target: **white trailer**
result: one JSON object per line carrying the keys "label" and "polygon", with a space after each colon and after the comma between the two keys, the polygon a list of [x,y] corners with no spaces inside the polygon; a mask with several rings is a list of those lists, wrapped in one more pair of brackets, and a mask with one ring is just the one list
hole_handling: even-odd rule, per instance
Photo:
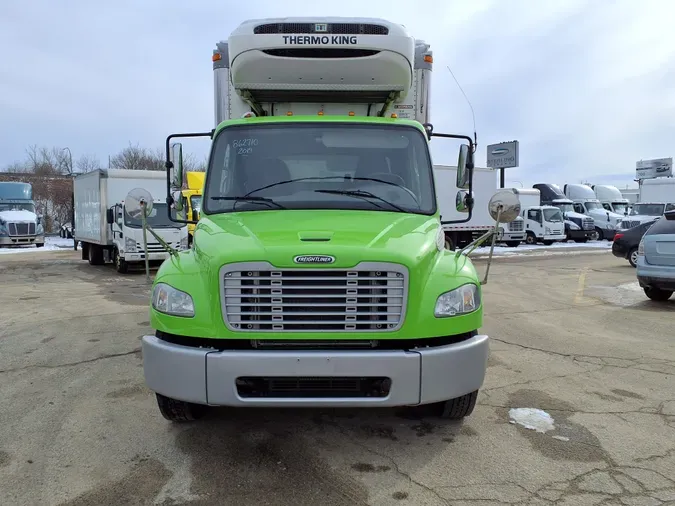
{"label": "white trailer", "polygon": [[[82,259],[93,265],[100,265],[108,261],[113,261],[118,272],[126,272],[130,264],[145,262],[145,254],[141,222],[125,213],[124,200],[130,190],[137,188],[142,188],[150,192],[153,197],[153,210],[147,221],[148,225],[167,243],[175,249],[187,249],[187,229],[185,225],[177,224],[169,220],[165,201],[157,197],[166,195],[166,174],[162,171],[108,169],[94,171],[77,176],[74,180],[74,209],[75,221],[74,240],[82,243]],[[152,262],[163,261],[170,255],[151,233],[147,233],[148,260]]]}
{"label": "white trailer", "polygon": [[623,219],[619,226],[623,230],[632,228],[646,222],[651,221],[656,217],[663,215],[665,212],[675,209],[675,178],[665,177],[642,180],[639,189],[639,201],[633,205],[628,216]]}
{"label": "white trailer", "polygon": [[[488,201],[497,190],[497,171],[492,168],[486,168],[474,167],[472,195],[475,201],[481,203],[474,206],[471,220],[465,223],[442,225],[446,238],[446,247],[451,250],[469,243],[474,238],[494,229],[495,223],[491,217],[486,206],[481,204]],[[437,198],[442,221],[449,220],[458,220],[463,218],[463,213],[457,212],[455,199],[458,189],[456,185],[456,166],[440,165],[434,165],[434,174]],[[525,238],[522,217],[500,228],[499,241],[508,243],[515,242],[515,246]]]}
{"label": "white trailer", "polygon": [[645,202],[655,203],[653,202],[670,203],[675,202],[675,178],[669,177],[665,177],[661,178],[655,178],[642,180],[639,190],[639,198],[638,202],[642,203]]}

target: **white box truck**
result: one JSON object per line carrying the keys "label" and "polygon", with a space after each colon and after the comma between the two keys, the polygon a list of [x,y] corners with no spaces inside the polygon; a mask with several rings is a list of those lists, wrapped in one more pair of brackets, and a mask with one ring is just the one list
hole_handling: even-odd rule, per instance
{"label": "white box truck", "polygon": [[[144,264],[145,260],[142,225],[141,220],[132,217],[125,211],[124,200],[130,190],[137,188],[142,188],[150,192],[153,197],[153,208],[147,220],[147,224],[169,245],[178,250],[187,249],[188,235],[186,225],[173,222],[168,218],[167,203],[161,197],[166,196],[166,174],[160,171],[109,169],[94,171],[77,176],[74,180],[74,204],[75,226],[74,240],[81,243],[82,259],[93,265],[100,265],[108,261],[113,261],[118,272],[122,273],[127,272],[130,264]],[[169,253],[148,231],[147,236],[148,260],[153,263],[162,261],[169,257]]]}
{"label": "white box truck", "polygon": [[[470,221],[460,224],[449,224],[441,226],[445,232],[446,248],[452,250],[470,243],[474,238],[494,229],[495,223],[491,217],[486,206],[479,205],[475,207]],[[433,165],[437,198],[440,210],[441,220],[461,220],[464,214],[457,211],[455,199],[458,189],[456,185],[456,166]],[[475,200],[480,203],[488,201],[497,190],[497,171],[492,168],[486,168],[474,167],[472,194]],[[499,230],[498,241],[503,242],[512,247],[518,246],[521,241],[525,240],[524,220],[520,217],[510,223],[501,225]]]}
{"label": "white box truck", "polygon": [[656,217],[661,216],[667,211],[675,209],[675,178],[665,177],[642,180],[639,189],[639,201],[633,205],[628,216],[623,219],[619,225],[620,230],[624,230],[635,227],[641,224],[652,220]]}
{"label": "white box truck", "polygon": [[526,237],[525,242],[531,245],[541,242],[545,245],[549,245],[566,240],[565,228],[563,215],[559,208],[551,205],[541,205],[541,194],[539,189],[533,189],[513,188],[512,190],[517,194],[521,203],[521,215],[524,220],[525,224]]}

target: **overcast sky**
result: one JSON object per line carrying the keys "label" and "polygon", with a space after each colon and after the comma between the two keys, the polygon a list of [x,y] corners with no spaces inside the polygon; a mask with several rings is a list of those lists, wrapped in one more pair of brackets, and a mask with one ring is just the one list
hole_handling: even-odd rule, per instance
{"label": "overcast sky", "polygon": [[[408,0],[315,2],[296,0],[250,0],[246,2],[203,0],[117,0],[109,3],[78,0],[0,0],[0,168],[23,158],[28,145],[69,147],[75,159],[84,154],[95,154],[105,167],[109,156],[132,143],[159,148],[168,133],[210,130],[213,126],[212,51],[242,20],[278,16],[330,15],[379,17],[405,24],[413,35],[430,43],[434,54],[431,117],[437,131],[471,133],[473,129],[471,110],[446,67],[450,66],[474,107],[478,137],[478,165],[485,164],[486,144],[515,139],[520,140],[520,167],[507,172],[507,183],[530,185],[536,182],[574,183],[582,181],[633,186],[636,160],[672,156],[675,149],[675,1],[663,0],[480,0],[412,2]],[[456,145],[446,150],[434,149],[436,163],[456,163]]]}

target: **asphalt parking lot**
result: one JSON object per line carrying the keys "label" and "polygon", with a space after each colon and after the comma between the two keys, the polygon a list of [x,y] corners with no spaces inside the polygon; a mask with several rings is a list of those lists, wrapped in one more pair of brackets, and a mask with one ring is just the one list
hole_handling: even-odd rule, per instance
{"label": "asphalt parking lot", "polygon": [[[496,259],[484,290],[486,313],[484,330],[492,339],[489,371],[475,411],[463,424],[405,417],[391,411],[273,410],[218,410],[195,424],[175,426],[163,419],[143,381],[140,336],[148,331],[148,290],[143,273],[120,276],[110,267],[93,267],[79,259],[79,252],[65,251],[0,256],[0,505],[192,504],[197,505],[390,505],[613,504],[638,505],[675,504],[675,299],[660,304],[648,300],[636,285],[634,271],[627,262],[604,252]],[[510,422],[510,408],[541,408],[553,418],[554,429],[541,433]]]}

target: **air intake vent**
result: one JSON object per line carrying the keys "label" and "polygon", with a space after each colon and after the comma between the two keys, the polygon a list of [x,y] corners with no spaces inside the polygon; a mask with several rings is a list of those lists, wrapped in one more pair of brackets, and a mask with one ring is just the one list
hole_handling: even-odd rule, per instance
{"label": "air intake vent", "polygon": [[254,28],[254,34],[312,34],[316,33],[327,34],[362,35],[386,35],[390,32],[387,27],[379,25],[371,24],[341,23],[330,24],[320,23],[276,23],[259,25]]}
{"label": "air intake vent", "polygon": [[345,48],[319,48],[300,48],[278,49],[273,49],[263,50],[262,52],[271,56],[294,58],[317,58],[321,59],[340,58],[356,58],[373,56],[381,52],[377,50],[349,49]]}

